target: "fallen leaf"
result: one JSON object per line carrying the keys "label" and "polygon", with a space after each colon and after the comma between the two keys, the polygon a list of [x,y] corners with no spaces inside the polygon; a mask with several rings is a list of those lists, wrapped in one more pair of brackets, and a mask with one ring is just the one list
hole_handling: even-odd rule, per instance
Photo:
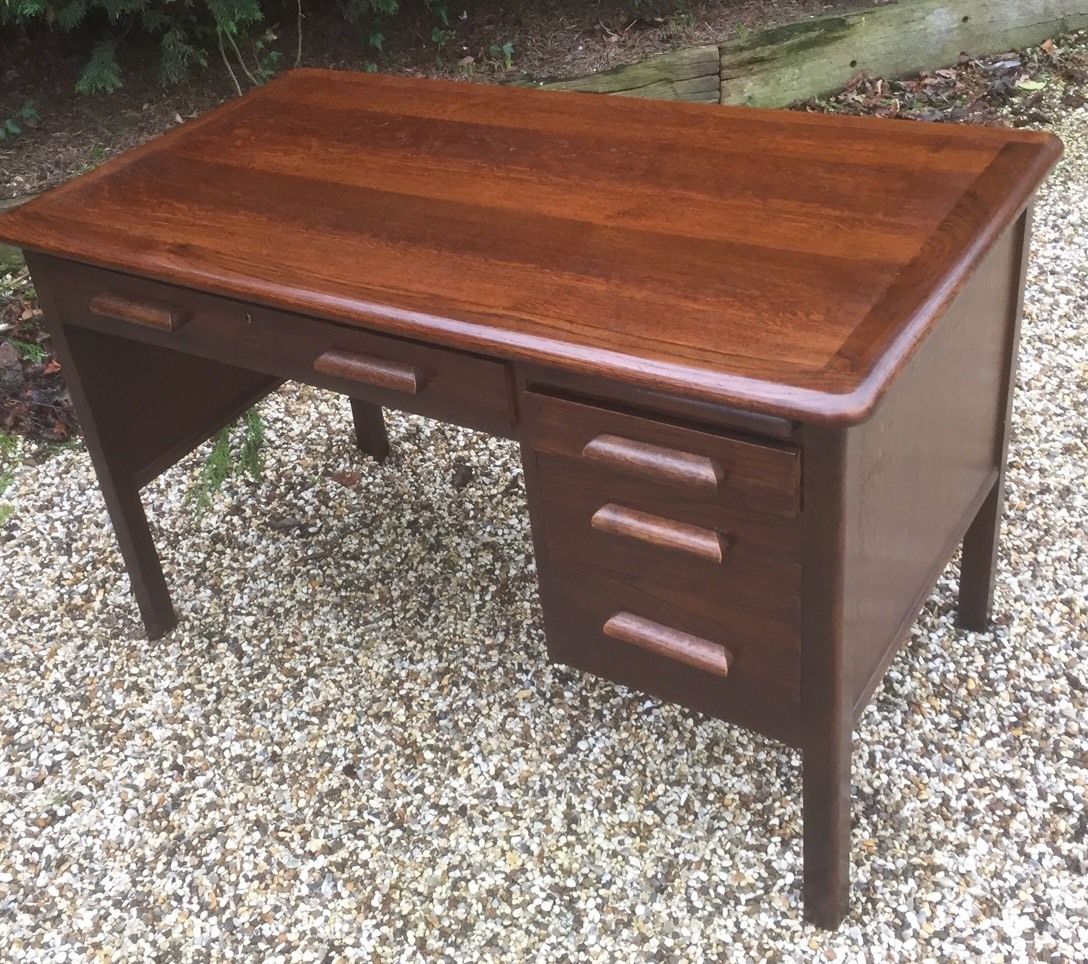
{"label": "fallen leaf", "polygon": [[332,480],[347,488],[354,488],[359,482],[361,478],[361,474],[356,471],[344,471],[342,472],[332,472],[328,473],[328,477]]}

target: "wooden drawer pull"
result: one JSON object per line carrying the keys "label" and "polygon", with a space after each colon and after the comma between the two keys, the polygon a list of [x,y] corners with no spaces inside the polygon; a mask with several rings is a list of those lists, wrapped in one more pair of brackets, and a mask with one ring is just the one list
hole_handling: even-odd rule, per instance
{"label": "wooden drawer pull", "polygon": [[655,481],[686,486],[703,491],[715,492],[725,475],[722,467],[710,457],[678,451],[609,434],[601,434],[587,443],[581,452],[584,458],[607,465],[612,468]]}
{"label": "wooden drawer pull", "polygon": [[166,331],[177,330],[187,319],[189,313],[161,302],[134,300],[121,295],[103,293],[93,297],[89,303],[89,309],[93,314],[115,318]]}
{"label": "wooden drawer pull", "polygon": [[664,626],[627,612],[620,612],[608,619],[603,628],[604,634],[613,638],[721,677],[726,677],[733,661],[733,656],[725,647],[675,629]]}
{"label": "wooden drawer pull", "polygon": [[591,518],[591,526],[597,530],[642,541],[653,545],[685,552],[719,565],[723,560],[725,548],[722,537],[715,531],[609,503],[597,510]]}
{"label": "wooden drawer pull", "polygon": [[322,374],[414,395],[420,390],[422,380],[417,369],[409,365],[384,359],[338,350],[330,350],[319,356],[313,364],[314,371]]}

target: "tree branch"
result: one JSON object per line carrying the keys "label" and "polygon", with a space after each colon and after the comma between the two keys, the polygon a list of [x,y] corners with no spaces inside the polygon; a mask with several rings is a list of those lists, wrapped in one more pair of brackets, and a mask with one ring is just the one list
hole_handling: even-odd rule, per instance
{"label": "tree branch", "polygon": [[233,82],[239,96],[242,96],[243,91],[235,73],[231,66],[224,47],[223,40],[223,30],[217,28],[217,35],[219,50],[224,64]]}

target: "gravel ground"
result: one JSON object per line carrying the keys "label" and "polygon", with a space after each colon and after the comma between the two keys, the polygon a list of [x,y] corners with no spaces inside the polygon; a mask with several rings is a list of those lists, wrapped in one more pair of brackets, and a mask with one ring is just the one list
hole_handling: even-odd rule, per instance
{"label": "gravel ground", "polygon": [[262,405],[269,437],[264,482],[231,481],[207,514],[195,520],[183,500],[204,455],[199,453],[155,482],[146,497],[182,622],[165,641],[145,642],[88,459],[81,449],[29,450],[2,500],[16,509],[0,533],[0,954],[9,961],[311,961],[1088,960],[1088,494],[1085,483],[1088,367],[1088,112],[1076,110],[1056,125],[1069,149],[1039,208],[1013,440],[1007,527],[993,633],[969,635],[953,630],[955,568],[944,576],[856,734],[853,914],[835,935],[800,922],[800,756],[764,739],[546,663],[516,446],[413,417],[390,416],[395,457],[379,468],[353,452],[346,401],[308,388],[285,388]]}

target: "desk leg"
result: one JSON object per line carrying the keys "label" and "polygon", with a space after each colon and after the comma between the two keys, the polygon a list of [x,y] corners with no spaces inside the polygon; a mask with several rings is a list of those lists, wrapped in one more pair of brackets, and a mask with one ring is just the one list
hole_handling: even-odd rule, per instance
{"label": "desk leg", "polygon": [[177,620],[140,498],[140,489],[280,385],[283,379],[178,351],[170,345],[172,335],[101,317],[80,317],[86,309],[63,264],[32,253],[27,258],[41,301],[45,320],[101,488],[149,639],[160,638],[172,629]]}
{"label": "desk leg", "polygon": [[957,622],[960,628],[980,632],[986,631],[990,624],[1004,498],[1003,494],[1004,480],[1002,475],[996,482],[977,513],[963,541]]}
{"label": "desk leg", "polygon": [[109,464],[108,456],[99,448],[97,453],[88,436],[87,443],[124,561],[149,640],[159,639],[173,629],[177,620],[159,558],[155,548],[135,480],[114,472]]}
{"label": "desk leg", "polygon": [[848,697],[845,667],[844,583],[845,579],[846,463],[846,432],[806,426],[804,442],[805,474],[804,488],[802,588],[802,656],[804,908],[806,920],[829,930],[838,927],[849,908],[850,881],[852,706]]}
{"label": "desk leg", "polygon": [[804,914],[807,920],[825,929],[836,929],[849,910],[851,821],[851,727],[847,724],[840,726],[831,726],[809,735],[803,753]]}
{"label": "desk leg", "polygon": [[993,488],[984,501],[964,538],[962,548],[959,602],[957,626],[972,631],[986,631],[990,626],[997,560],[1004,504],[1005,468],[1007,462],[1013,398],[1016,376],[1026,276],[1030,250],[1032,210],[1029,206],[1016,227],[1018,232],[1019,262],[1011,274],[1009,296],[1010,315],[1006,331],[1005,364],[1002,382],[1002,397],[998,400],[999,421],[996,427],[995,458],[998,476]]}
{"label": "desk leg", "polygon": [[[53,322],[50,326],[53,347],[61,364],[66,383],[103,495],[149,639],[160,639],[176,625],[177,619],[139,495],[139,483],[131,455],[132,447],[125,444],[121,420],[117,417],[118,407],[138,400],[123,398],[125,381],[111,366],[109,356],[99,351],[97,342],[83,333]],[[86,350],[77,350],[81,344]]]}
{"label": "desk leg", "polygon": [[358,448],[382,463],[388,456],[390,451],[383,413],[382,406],[352,398],[350,401],[354,424],[355,435]]}

